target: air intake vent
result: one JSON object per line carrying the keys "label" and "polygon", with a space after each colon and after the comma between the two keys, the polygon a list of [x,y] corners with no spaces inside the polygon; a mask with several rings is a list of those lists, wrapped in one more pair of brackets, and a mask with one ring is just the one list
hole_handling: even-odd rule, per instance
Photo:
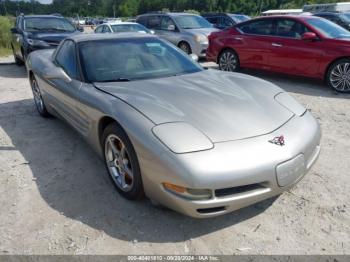
{"label": "air intake vent", "polygon": [[234,187],[230,188],[220,189],[215,190],[215,193],[216,197],[223,197],[230,196],[243,193],[247,193],[258,190],[265,189],[267,189],[260,183],[256,184],[252,184],[243,186]]}
{"label": "air intake vent", "polygon": [[197,211],[202,214],[208,214],[222,212],[226,210],[226,208],[222,206],[222,207],[207,208],[203,209],[198,209]]}

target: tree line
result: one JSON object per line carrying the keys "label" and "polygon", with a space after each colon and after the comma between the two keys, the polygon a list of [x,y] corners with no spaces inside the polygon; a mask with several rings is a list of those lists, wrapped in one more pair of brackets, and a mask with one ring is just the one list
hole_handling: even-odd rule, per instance
{"label": "tree line", "polygon": [[194,10],[200,12],[211,12],[213,11],[237,13],[242,13],[255,16],[266,10],[272,9],[293,8],[302,8],[305,4],[338,2],[335,0],[53,0],[53,3],[49,5],[41,4],[35,0],[27,1],[20,1],[0,0],[0,15],[15,15],[21,12],[25,14],[41,14],[60,13],[65,16],[74,17],[78,15],[81,16],[128,17],[132,17],[144,13],[154,11],[177,11]]}

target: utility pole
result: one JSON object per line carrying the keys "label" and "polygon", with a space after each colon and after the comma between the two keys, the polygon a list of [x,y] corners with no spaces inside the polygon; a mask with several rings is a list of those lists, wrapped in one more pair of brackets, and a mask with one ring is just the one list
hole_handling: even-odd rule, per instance
{"label": "utility pole", "polygon": [[34,8],[35,0],[31,0],[32,14],[34,14]]}
{"label": "utility pole", "polygon": [[7,15],[6,2],[6,0],[1,0],[3,4],[4,11],[5,17]]}
{"label": "utility pole", "polygon": [[263,0],[260,0],[259,14],[257,15],[260,15],[262,11],[263,4]]}

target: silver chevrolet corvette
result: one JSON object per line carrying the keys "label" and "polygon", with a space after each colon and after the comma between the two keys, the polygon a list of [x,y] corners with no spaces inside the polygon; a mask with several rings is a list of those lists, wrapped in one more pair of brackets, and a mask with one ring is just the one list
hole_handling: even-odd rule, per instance
{"label": "silver chevrolet corvette", "polygon": [[31,53],[27,62],[30,82],[36,107],[42,117],[53,115],[63,119],[82,135],[103,159],[109,174],[119,193],[127,199],[136,200],[145,195],[157,203],[193,217],[204,218],[224,214],[280,194],[294,185],[309,171],[319,155],[321,134],[319,125],[310,112],[280,88],[270,83],[248,75],[204,69],[190,57],[170,44],[152,35],[128,34],[108,35],[88,34],[72,36],[64,40],[56,50],[42,50]]}

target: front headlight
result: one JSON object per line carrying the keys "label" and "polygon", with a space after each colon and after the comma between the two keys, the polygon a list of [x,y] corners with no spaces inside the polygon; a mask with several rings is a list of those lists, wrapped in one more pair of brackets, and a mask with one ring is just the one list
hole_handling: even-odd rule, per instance
{"label": "front headlight", "polygon": [[202,151],[213,149],[214,145],[209,138],[190,124],[183,122],[174,122],[172,123],[167,123],[156,126],[152,129],[153,134],[171,151],[177,154],[181,154]]}
{"label": "front headlight", "polygon": [[196,35],[195,37],[195,41],[199,43],[208,43],[208,38],[204,35]]}
{"label": "front headlight", "polygon": [[51,46],[46,42],[41,40],[33,39],[28,38],[27,41],[29,45],[34,46],[46,47]]}
{"label": "front headlight", "polygon": [[163,183],[163,185],[164,189],[174,194],[187,199],[192,200],[208,200],[212,198],[212,191],[208,189],[193,189],[187,188],[169,183]]}

